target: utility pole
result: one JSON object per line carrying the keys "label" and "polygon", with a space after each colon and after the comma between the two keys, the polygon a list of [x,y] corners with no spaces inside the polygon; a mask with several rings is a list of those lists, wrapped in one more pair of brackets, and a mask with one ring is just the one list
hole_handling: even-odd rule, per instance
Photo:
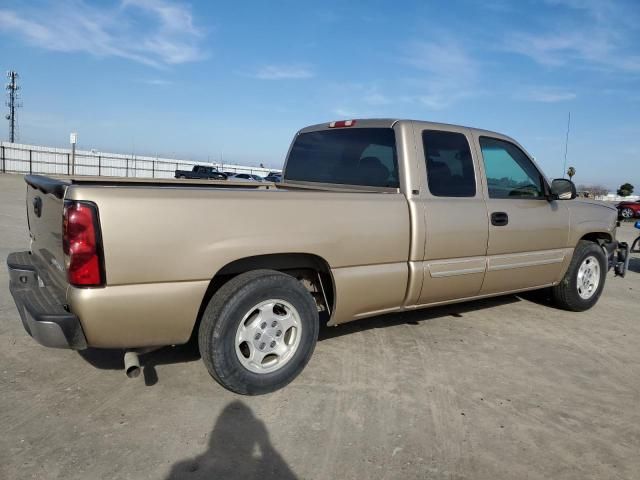
{"label": "utility pole", "polygon": [[563,173],[562,178],[564,178],[566,174],[567,170],[566,164],[567,164],[568,143],[569,137],[570,127],[571,115],[569,111],[568,116],[567,129],[566,133],[565,148],[564,156]]}
{"label": "utility pole", "polygon": [[14,143],[17,136],[17,132],[16,109],[22,106],[19,100],[19,93],[20,88],[17,82],[19,77],[18,73],[14,71],[8,71],[7,74],[9,81],[6,85],[7,95],[8,99],[5,106],[9,107],[9,113],[4,116],[9,122],[9,142]]}

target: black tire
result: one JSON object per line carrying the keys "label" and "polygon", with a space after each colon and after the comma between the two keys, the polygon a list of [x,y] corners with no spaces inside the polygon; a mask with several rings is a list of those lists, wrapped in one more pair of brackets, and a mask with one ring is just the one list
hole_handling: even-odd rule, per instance
{"label": "black tire", "polygon": [[628,207],[627,207],[620,209],[620,217],[624,219],[628,219],[628,220],[632,219],[636,216],[634,210]]}
{"label": "black tire", "polygon": [[[607,260],[604,251],[597,243],[581,240],[576,247],[571,261],[566,273],[560,283],[552,288],[552,294],[555,304],[559,307],[566,310],[578,312],[588,310],[596,304],[603,290],[607,271]],[[578,274],[581,264],[590,256],[596,259],[600,267],[599,278],[599,282],[596,289],[588,299],[582,298],[578,292]]]}
{"label": "black tire", "polygon": [[[319,329],[318,311],[311,295],[298,280],[290,276],[274,270],[256,270],[238,275],[226,283],[213,295],[204,312],[198,332],[198,340],[201,356],[211,376],[222,386],[236,393],[247,395],[257,395],[272,392],[283,387],[292,381],[305,367],[314,351]],[[254,373],[243,366],[236,353],[236,333],[241,320],[253,307],[261,302],[270,299],[278,299],[286,301],[296,309],[301,323],[301,335],[298,346],[288,361],[275,371],[266,373]]]}

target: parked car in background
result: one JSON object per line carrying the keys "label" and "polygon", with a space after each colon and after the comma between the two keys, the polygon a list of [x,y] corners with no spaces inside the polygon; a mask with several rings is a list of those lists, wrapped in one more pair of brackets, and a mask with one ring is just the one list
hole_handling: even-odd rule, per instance
{"label": "parked car in background", "polygon": [[249,181],[263,182],[264,180],[263,178],[257,175],[244,173],[238,173],[230,176],[226,179],[233,181]]}
{"label": "parked car in background", "polygon": [[227,174],[224,173],[217,170],[217,168],[210,166],[206,166],[194,165],[191,171],[185,170],[175,170],[175,178],[186,179],[202,179],[225,180],[227,179]]}
{"label": "parked car in background", "polygon": [[280,183],[282,180],[282,174],[278,172],[270,172],[263,180],[276,183]]}
{"label": "parked car in background", "polygon": [[618,209],[619,217],[626,219],[631,219],[636,217],[640,217],[640,200],[631,202],[629,201],[623,201],[617,204],[616,207]]}

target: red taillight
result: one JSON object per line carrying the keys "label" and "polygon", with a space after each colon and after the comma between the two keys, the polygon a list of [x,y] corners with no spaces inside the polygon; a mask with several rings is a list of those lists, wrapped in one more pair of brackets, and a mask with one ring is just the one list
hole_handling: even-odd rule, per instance
{"label": "red taillight", "polygon": [[96,207],[89,203],[69,201],[65,202],[63,218],[63,248],[66,259],[67,274],[69,283],[75,286],[100,286],[104,284],[99,228]]}
{"label": "red taillight", "polygon": [[356,120],[344,120],[342,121],[336,121],[332,122],[329,124],[329,128],[341,128],[354,126],[356,124]]}

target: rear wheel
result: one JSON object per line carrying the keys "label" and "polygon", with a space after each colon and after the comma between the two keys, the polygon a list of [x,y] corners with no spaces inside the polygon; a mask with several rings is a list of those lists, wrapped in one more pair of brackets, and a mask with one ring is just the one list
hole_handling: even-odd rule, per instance
{"label": "rear wheel", "polygon": [[595,243],[583,240],[578,243],[567,271],[560,283],[552,288],[553,298],[558,306],[567,310],[576,311],[583,311],[589,309],[598,301],[604,286],[607,269],[606,257],[601,247]]}
{"label": "rear wheel", "polygon": [[204,313],[199,331],[199,347],[204,362],[211,376],[226,388],[236,393],[252,395],[268,393],[283,387],[293,380],[304,368],[312,355],[318,335],[319,323],[316,305],[310,293],[294,277],[272,270],[257,270],[239,275],[228,282],[213,296]]}

